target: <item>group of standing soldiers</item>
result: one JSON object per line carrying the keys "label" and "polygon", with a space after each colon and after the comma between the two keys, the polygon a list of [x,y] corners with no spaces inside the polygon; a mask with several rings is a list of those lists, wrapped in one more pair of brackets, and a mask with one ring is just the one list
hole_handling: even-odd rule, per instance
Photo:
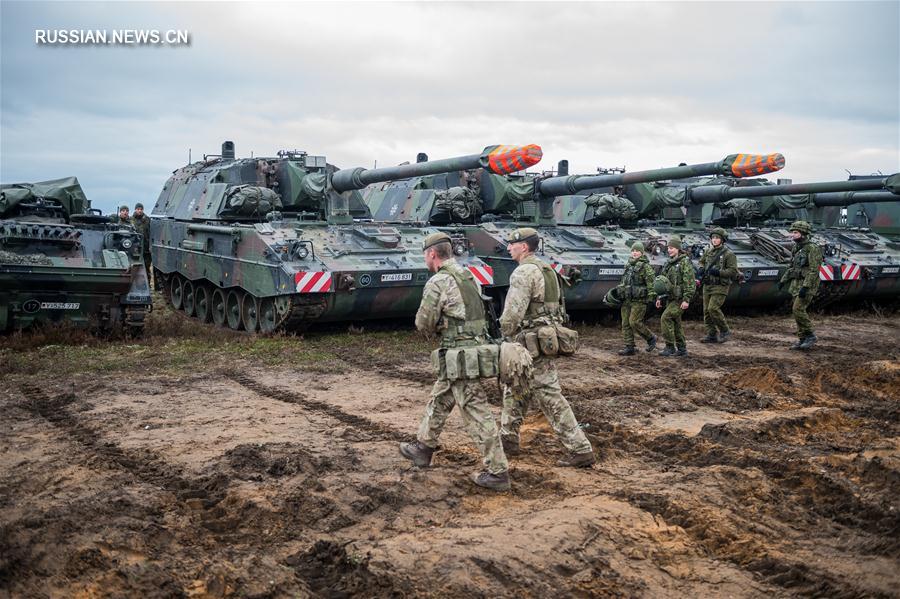
{"label": "group of standing soldiers", "polygon": [[133,216],[129,217],[129,209],[127,205],[120,205],[117,215],[111,217],[113,224],[129,225],[135,228],[142,238],[143,261],[148,280],[150,281],[152,269],[152,259],[150,249],[150,218],[144,213],[144,207],[142,203],[136,203],[134,207],[134,212]]}
{"label": "group of standing soldiers", "polygon": [[[688,255],[682,249],[681,239],[672,237],[667,244],[668,259],[658,277],[646,257],[644,245],[638,241],[631,247],[631,255],[618,288],[623,337],[625,346],[618,355],[636,355],[635,333],[647,342],[647,353],[656,349],[657,339],[644,322],[648,302],[662,310],[660,328],[666,347],[657,354],[663,357],[687,355],[687,345],[681,318],[695,295],[698,287],[702,287],[703,316],[706,334],[700,343],[723,343],[729,340],[732,332],[722,309],[731,286],[739,279],[736,255],[726,246],[727,232],[719,227],[710,232],[710,246],[699,259],[700,268],[696,272]],[[795,221],[789,228],[794,242],[790,265],[777,284],[780,290],[787,286],[792,298],[792,312],[797,324],[798,340],[790,349],[808,350],[817,341],[807,310],[819,287],[819,269],[823,258],[821,249],[811,241],[812,228],[806,221]]]}
{"label": "group of standing soldiers", "polygon": [[[510,489],[508,457],[520,454],[519,428],[529,407],[541,410],[568,454],[556,464],[566,467],[589,467],[596,462],[592,447],[561,390],[558,373],[552,355],[533,354],[533,372],[523,392],[504,384],[502,411],[498,428],[479,377],[451,376],[448,361],[454,349],[483,349],[492,343],[479,285],[470,271],[455,261],[449,235],[438,233],[427,236],[422,248],[426,265],[434,275],[426,284],[416,318],[416,327],[420,332],[441,337],[440,348],[432,355],[437,377],[414,441],[400,444],[400,453],[419,467],[429,467],[446,421],[455,406],[459,408],[465,428],[481,453],[484,469],[471,478],[476,485],[493,490]],[[670,239],[666,248],[669,258],[660,275],[656,276],[640,243],[634,244],[622,281],[622,328],[626,346],[619,354],[635,355],[634,333],[647,340],[648,352],[655,348],[657,339],[643,323],[648,302],[662,308],[661,329],[666,345],[659,356],[687,355],[681,317],[701,284],[706,335],[702,343],[726,342],[732,333],[721,309],[732,283],[738,279],[736,256],[726,247],[727,233],[719,227],[710,233],[710,249],[702,255],[697,273],[677,238]],[[534,228],[518,228],[509,235],[507,250],[518,265],[512,273],[499,327],[504,339],[521,343],[528,333],[567,321],[561,284],[554,270],[535,256],[541,238]],[[791,349],[808,349],[816,341],[806,310],[818,287],[822,252],[810,239],[811,226],[800,220],[789,227],[795,242],[790,266],[777,285],[789,285],[800,340]]]}

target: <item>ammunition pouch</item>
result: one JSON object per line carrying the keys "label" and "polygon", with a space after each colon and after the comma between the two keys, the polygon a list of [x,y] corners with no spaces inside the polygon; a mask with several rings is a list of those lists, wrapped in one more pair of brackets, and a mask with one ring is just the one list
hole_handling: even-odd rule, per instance
{"label": "ammunition pouch", "polygon": [[627,292],[626,292],[628,300],[638,300],[645,299],[648,295],[647,291],[647,287],[642,285],[632,285],[627,288]]}
{"label": "ammunition pouch", "polygon": [[474,346],[454,348],[440,348],[432,352],[431,357],[433,371],[437,379],[450,381],[463,380],[472,380],[495,377],[499,372],[499,361],[500,349],[498,345],[492,344],[484,344]]}
{"label": "ammunition pouch", "polygon": [[516,341],[524,346],[529,352],[533,359],[540,356],[553,357],[560,355],[573,355],[577,351],[579,343],[578,333],[574,330],[556,323],[534,327],[523,331],[516,337]]}
{"label": "ammunition pouch", "polygon": [[559,325],[557,325],[556,330],[559,348],[559,354],[566,356],[575,354],[579,345],[579,339],[578,332],[570,328]]}

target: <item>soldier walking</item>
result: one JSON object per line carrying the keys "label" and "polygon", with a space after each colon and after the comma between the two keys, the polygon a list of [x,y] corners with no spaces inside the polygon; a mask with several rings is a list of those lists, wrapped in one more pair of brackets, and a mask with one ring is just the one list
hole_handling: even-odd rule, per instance
{"label": "soldier walking", "polygon": [[812,228],[809,223],[802,221],[794,221],[789,230],[795,243],[793,248],[790,266],[779,281],[779,289],[789,284],[788,290],[793,299],[792,312],[797,324],[798,341],[789,349],[796,350],[809,350],[817,340],[807,310],[817,291],[820,283],[819,270],[823,260],[822,249],[811,241]]}
{"label": "soldier walking", "polygon": [[136,203],[134,207],[134,212],[130,222],[142,237],[143,260],[148,282],[150,282],[152,262],[152,257],[150,251],[150,218],[144,212],[144,208],[142,203]]}
{"label": "soldier walking", "polygon": [[[683,311],[688,308],[696,289],[696,283],[694,269],[687,255],[681,252],[682,243],[679,237],[673,237],[668,241],[667,250],[669,258],[662,271],[661,276],[667,279],[669,291],[666,297],[666,304],[660,321],[661,331],[667,347],[657,355],[664,357],[687,355],[686,340],[681,319]],[[662,308],[663,297],[656,300],[656,308]]]}
{"label": "soldier walking", "polygon": [[702,339],[700,343],[725,343],[731,336],[731,331],[724,314],[722,308],[728,293],[730,286],[738,277],[737,262],[735,254],[726,247],[727,233],[723,228],[715,228],[710,234],[711,247],[700,257],[700,280],[703,285],[702,295],[704,324],[706,328],[706,337]]}
{"label": "soldier walking", "polygon": [[449,349],[478,346],[490,343],[484,309],[479,288],[471,272],[459,265],[453,257],[450,237],[444,233],[433,233],[426,238],[423,247],[426,265],[431,272],[436,273],[426,284],[415,320],[417,329],[427,335],[441,335],[441,345],[433,359],[439,360],[438,375],[419,427],[416,442],[400,444],[400,453],[419,467],[429,467],[445,423],[454,406],[458,406],[467,432],[479,448],[485,470],[472,476],[475,485],[494,490],[506,490],[510,488],[507,461],[487,398],[478,380],[458,379],[448,381],[446,363],[440,364]]}
{"label": "soldier walking", "polygon": [[635,242],[631,249],[631,257],[625,267],[623,276],[619,285],[622,302],[621,310],[622,332],[625,345],[624,349],[619,351],[619,355],[628,356],[636,354],[635,343],[635,332],[647,342],[647,352],[652,351],[656,346],[657,338],[649,329],[644,322],[648,302],[655,302],[656,296],[653,286],[655,275],[654,271],[645,254],[645,248],[641,242]]}
{"label": "soldier walking", "polygon": [[[518,265],[511,275],[509,288],[500,322],[501,331],[505,337],[518,340],[542,326],[565,323],[566,318],[558,276],[552,268],[534,256],[540,240],[537,231],[532,228],[518,228],[509,235],[507,249]],[[520,445],[519,430],[528,408],[533,405],[540,409],[569,454],[557,462],[558,466],[577,467],[589,467],[596,461],[591,444],[579,426],[570,405],[562,394],[557,371],[552,357],[540,355],[533,360],[534,373],[526,397],[516,397],[508,387],[504,389],[503,406],[501,417],[501,436],[504,448],[511,455],[518,454]]]}

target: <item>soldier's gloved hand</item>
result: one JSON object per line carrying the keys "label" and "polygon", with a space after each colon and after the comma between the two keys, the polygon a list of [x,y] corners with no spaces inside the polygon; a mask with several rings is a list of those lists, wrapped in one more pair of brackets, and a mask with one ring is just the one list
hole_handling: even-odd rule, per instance
{"label": "soldier's gloved hand", "polygon": [[719,276],[720,272],[720,268],[712,267],[708,269],[708,273],[713,276]]}
{"label": "soldier's gloved hand", "polygon": [[699,268],[698,271],[697,275],[698,279],[702,279],[704,276],[706,272],[706,269],[703,268]]}
{"label": "soldier's gloved hand", "polygon": [[801,287],[798,292],[798,296],[801,298],[805,298],[807,296],[808,290],[806,287]]}

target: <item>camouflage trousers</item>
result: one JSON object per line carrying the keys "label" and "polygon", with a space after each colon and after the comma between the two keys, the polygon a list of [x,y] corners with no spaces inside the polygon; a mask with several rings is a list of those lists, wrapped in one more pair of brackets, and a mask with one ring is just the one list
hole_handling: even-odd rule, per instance
{"label": "camouflage trousers", "polygon": [[647,307],[646,303],[641,301],[625,302],[621,308],[621,325],[623,338],[626,346],[633,347],[635,344],[635,332],[645,340],[649,340],[652,336],[651,332],[644,322],[644,319]]}
{"label": "camouflage trousers", "polygon": [[792,313],[797,324],[797,335],[801,340],[814,334],[812,322],[807,312],[807,309],[815,295],[809,292],[805,298],[801,298],[798,296],[794,296],[792,306]]}
{"label": "camouflage trousers", "polygon": [[504,387],[503,406],[501,417],[501,436],[508,436],[518,439],[520,427],[529,408],[536,407],[541,410],[564,447],[572,453],[584,453],[592,450],[592,446],[583,431],[579,426],[570,405],[562,394],[557,371],[552,359],[542,356],[535,359],[533,363],[534,371],[530,392],[527,397],[516,397],[508,387]]}
{"label": "camouflage trousers", "polygon": [[466,430],[479,449],[486,469],[494,475],[508,470],[508,463],[501,444],[497,427],[486,396],[478,381],[460,380],[455,381],[437,380],[432,388],[431,395],[419,427],[417,437],[420,442],[432,448],[436,448],[441,433],[454,405],[458,406]]}
{"label": "camouflage trousers", "polygon": [[727,294],[719,290],[704,287],[703,292],[703,316],[707,334],[714,337],[719,332],[723,333],[729,331],[730,329],[722,309]]}
{"label": "camouflage trousers", "polygon": [[686,341],[682,321],[682,311],[680,307],[681,300],[667,302],[660,321],[661,332],[666,344],[672,346],[679,348],[686,348]]}

